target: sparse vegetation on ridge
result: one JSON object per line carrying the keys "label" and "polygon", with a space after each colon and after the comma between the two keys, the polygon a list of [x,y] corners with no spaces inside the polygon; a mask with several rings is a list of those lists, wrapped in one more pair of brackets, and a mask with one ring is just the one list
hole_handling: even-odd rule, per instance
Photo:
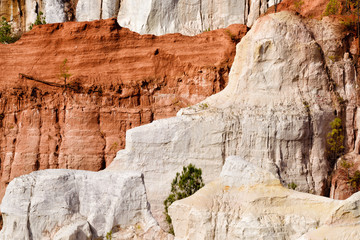
{"label": "sparse vegetation on ridge", "polygon": [[37,17],[34,23],[32,23],[29,27],[29,28],[31,31],[33,27],[37,25],[41,25],[46,24],[45,17],[43,17],[43,12],[40,11],[37,15]]}
{"label": "sparse vegetation on ridge", "polygon": [[288,188],[294,190],[297,188],[297,184],[296,184],[293,182],[292,182],[288,184]]}
{"label": "sparse vegetation on ridge", "polygon": [[337,0],[330,0],[326,7],[324,14],[326,16],[338,14],[341,6],[339,1]]}
{"label": "sparse vegetation on ridge", "polygon": [[296,0],[294,3],[295,10],[298,12],[300,11],[302,6],[304,3],[304,1],[300,0]]}
{"label": "sparse vegetation on ridge", "polygon": [[360,183],[360,171],[357,170],[353,175],[349,176],[348,182],[351,188],[354,193],[358,191],[359,191]]}

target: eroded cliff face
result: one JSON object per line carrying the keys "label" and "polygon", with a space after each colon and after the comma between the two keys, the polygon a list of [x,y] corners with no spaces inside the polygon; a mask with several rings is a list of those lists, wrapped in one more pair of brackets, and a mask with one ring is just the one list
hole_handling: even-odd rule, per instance
{"label": "eroded cliff face", "polygon": [[[345,48],[337,47],[343,43],[344,34],[338,22],[327,18],[321,21],[315,20],[307,20],[288,12],[282,12],[277,14],[265,16],[257,21],[253,27],[237,46],[237,53],[230,75],[229,85],[221,92],[192,107],[182,109],[175,118],[157,121],[128,131],[125,150],[119,151],[109,170],[120,169],[136,170],[144,172],[149,199],[153,207],[153,212],[156,217],[161,218],[163,208],[162,203],[170,186],[171,180],[184,165],[194,163],[203,170],[205,181],[213,179],[219,174],[226,157],[232,155],[237,155],[266,169],[278,176],[285,185],[293,182],[298,185],[297,190],[319,194],[328,194],[329,187],[328,178],[333,167],[326,155],[326,140],[330,127],[329,123],[339,115],[346,123],[348,148],[352,148],[357,140],[354,130],[354,114],[341,115],[345,112],[352,113],[356,110],[354,66],[348,54],[344,54]],[[340,56],[335,62],[331,60],[332,55]],[[347,101],[346,110],[339,99]]]}
{"label": "eroded cliff face", "polygon": [[173,236],[164,232],[157,224],[150,211],[150,206],[147,201],[145,188],[142,174],[134,172],[92,172],[61,169],[63,170],[50,170],[38,171],[15,179],[9,186],[1,206],[2,215],[5,224],[0,234],[0,239],[4,240],[11,239],[21,239],[25,240],[36,239],[50,239],[57,240],[72,239],[76,240],[103,239],[111,232],[113,239],[144,239],[172,240]]}
{"label": "eroded cliff face", "polygon": [[280,239],[299,240],[322,239],[341,240],[358,239],[360,235],[359,215],[358,211],[360,204],[360,192],[345,201],[341,201],[299,192],[288,189],[282,186],[276,177],[258,166],[251,164],[238,157],[231,156],[227,159],[219,178],[213,181],[188,198],[177,201],[169,207],[169,211],[174,227],[175,235],[177,240],[194,239],[200,240],[211,239],[244,239],[255,240]]}
{"label": "eroded cliff face", "polygon": [[[0,68],[0,106],[1,128],[0,132],[1,184],[0,196],[2,197],[6,186],[13,178],[39,169],[54,168],[66,168],[98,171],[105,168],[113,159],[117,151],[124,147],[125,131],[139,125],[149,123],[153,120],[173,116],[179,109],[200,101],[224,88],[235,52],[235,44],[246,31],[246,27],[238,25],[193,37],[187,37],[177,34],[156,37],[152,35],[140,35],[118,25],[114,19],[82,23],[68,23],[39,26],[23,36],[21,40],[12,45],[0,45],[0,57],[2,61]],[[71,76],[67,81],[67,88],[62,75],[67,71]],[[66,60],[65,68],[60,70]]]}
{"label": "eroded cliff face", "polygon": [[[28,30],[30,24],[34,22],[38,13],[43,11],[46,23],[55,23],[69,21],[90,21],[118,17],[118,21],[121,26],[126,27],[137,33],[162,35],[168,33],[181,33],[187,35],[195,35],[209,30],[213,30],[226,27],[232,24],[244,24],[251,26],[258,17],[274,4],[275,0],[233,0],[229,1],[219,0],[200,0],[192,1],[182,0],[178,1],[170,0],[94,0],[23,0],[15,1],[1,0],[0,11],[0,16],[4,16],[13,23],[14,27],[24,30]],[[276,0],[277,4],[282,1]]]}
{"label": "eroded cliff face", "polygon": [[[194,35],[207,30],[212,30],[227,26],[234,23],[245,24],[250,27],[261,14],[265,13],[268,8],[274,4],[274,1],[268,0],[232,0],[228,1],[218,0],[213,1],[205,0],[188,1],[184,0],[177,1],[173,0],[160,0],[147,1],[145,5],[141,1],[126,0],[122,0],[120,6],[118,17],[118,21],[120,25],[128,27],[133,30],[140,33],[151,33],[159,35],[171,32],[179,32],[188,35]],[[139,11],[139,5],[142,6]]]}

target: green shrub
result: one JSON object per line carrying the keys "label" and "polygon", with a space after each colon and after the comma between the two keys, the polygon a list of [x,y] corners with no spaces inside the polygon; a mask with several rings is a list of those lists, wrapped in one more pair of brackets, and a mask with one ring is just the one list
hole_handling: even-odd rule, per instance
{"label": "green shrub", "polygon": [[340,7],[340,2],[337,0],[330,0],[326,7],[324,14],[326,16],[338,14]]}
{"label": "green shrub", "polygon": [[235,36],[237,35],[232,34],[230,30],[227,30],[225,31],[230,38],[234,43],[237,43],[238,41],[237,37]]}
{"label": "green shrub", "polygon": [[20,35],[17,36],[11,33],[11,25],[7,22],[5,17],[2,17],[2,19],[0,22],[0,42],[4,44],[8,44],[16,42],[20,37]]}
{"label": "green shrub", "polygon": [[309,115],[311,111],[310,109],[310,105],[307,101],[303,101],[303,103],[305,110]]}
{"label": "green shrub", "polygon": [[342,122],[340,118],[336,118],[330,123],[331,129],[332,130],[328,133],[327,138],[328,150],[327,155],[328,153],[328,160],[333,164],[342,154],[343,156],[344,148],[343,144],[344,140],[344,137],[342,127]]}
{"label": "green shrub", "polygon": [[294,190],[297,188],[297,184],[296,184],[293,182],[292,182],[288,184],[288,188]]}
{"label": "green shrub", "polygon": [[350,30],[355,29],[356,23],[356,21],[350,18],[343,18],[345,19],[341,19],[340,22],[347,30]]}
{"label": "green shrub", "polygon": [[37,25],[41,25],[46,24],[45,17],[43,17],[43,13],[40,11],[37,15],[37,17],[34,23],[32,23],[29,27],[29,28],[31,31],[33,27]]}
{"label": "green shrub", "polygon": [[343,160],[340,162],[340,166],[346,170],[347,170],[352,167],[353,167],[354,164],[353,163],[349,163],[345,160]]}
{"label": "green shrub", "polygon": [[305,2],[301,0],[298,0],[294,1],[294,6],[296,11],[299,12],[300,11],[302,6],[304,3]]}
{"label": "green shrub", "polygon": [[171,193],[164,202],[166,219],[169,225],[169,232],[174,234],[171,218],[168,213],[168,207],[174,202],[192,195],[202,187],[204,186],[201,169],[196,168],[194,165],[191,164],[186,167],[183,167],[183,170],[181,174],[178,172],[173,180],[171,184]]}
{"label": "green shrub", "polygon": [[70,72],[69,74],[69,69],[71,69],[67,66],[68,58],[67,60],[66,57],[60,66],[60,73],[59,75],[60,79],[64,81],[64,86],[66,89],[67,85],[67,81],[71,76]]}
{"label": "green shrub", "polygon": [[354,174],[354,175],[349,177],[348,184],[349,182],[351,189],[352,187],[353,192],[357,192],[359,188],[360,184],[360,171],[357,170]]}
{"label": "green shrub", "polygon": [[112,230],[108,232],[106,234],[106,240],[112,240]]}
{"label": "green shrub", "polygon": [[200,109],[203,110],[207,109],[209,106],[207,103],[202,103],[200,104],[199,105]]}

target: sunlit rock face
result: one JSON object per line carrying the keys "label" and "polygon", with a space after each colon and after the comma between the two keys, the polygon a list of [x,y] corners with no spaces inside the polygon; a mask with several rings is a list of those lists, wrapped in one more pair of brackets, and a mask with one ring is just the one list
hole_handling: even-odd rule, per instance
{"label": "sunlit rock face", "polygon": [[0,0],[0,13],[4,14],[14,27],[24,30],[29,30],[30,24],[34,23],[38,13],[43,12],[43,16],[47,23],[56,23],[68,21],[90,21],[118,17],[119,24],[141,34],[152,34],[161,35],[169,33],[181,33],[187,35],[194,35],[206,31],[227,27],[232,24],[244,24],[251,27],[257,18],[266,12],[266,10],[274,4],[274,0],[231,0],[227,1],[221,0],[156,0],[30,0],[18,1]]}
{"label": "sunlit rock face", "polygon": [[172,237],[162,231],[150,213],[150,207],[147,201],[145,188],[142,174],[134,172],[96,172],[73,170],[43,170],[16,178],[10,183],[0,209],[4,220],[4,225],[0,235],[0,239],[72,239],[83,240],[104,237],[111,231],[114,236],[128,236],[124,239],[136,238],[141,239],[171,239]]}
{"label": "sunlit rock face", "polygon": [[[298,186],[297,190],[319,194],[325,194],[328,189],[327,180],[331,165],[326,158],[326,138],[330,128],[329,124],[335,117],[336,95],[340,94],[345,99],[350,99],[352,88],[348,88],[347,92],[337,91],[332,88],[334,78],[329,75],[324,54],[330,54],[337,42],[336,38],[341,36],[335,34],[335,40],[329,37],[337,29],[330,21],[307,21],[286,11],[260,18],[237,46],[237,53],[231,70],[228,86],[221,92],[208,98],[201,103],[181,110],[176,117],[159,121],[128,131],[125,150],[119,151],[110,169],[131,169],[144,172],[149,199],[152,204],[154,216],[161,216],[163,209],[162,203],[170,189],[170,184],[176,173],[185,165],[192,163],[201,168],[206,182],[217,177],[227,156],[237,155],[270,171],[279,177],[284,185],[294,182]],[[343,71],[345,79],[352,84],[350,76],[353,71]],[[319,33],[313,33],[318,29],[322,29]],[[338,64],[346,64],[346,59]]]}
{"label": "sunlit rock face", "polygon": [[227,1],[219,0],[212,1],[206,0],[164,0],[153,0],[149,1],[135,0],[122,0],[120,6],[118,17],[118,21],[120,25],[128,27],[134,31],[141,33],[150,33],[158,35],[178,32],[187,35],[194,35],[206,31],[222,28],[234,23],[246,24],[247,26],[251,27],[255,21],[261,14],[265,13],[268,8],[273,5],[273,1],[263,0],[231,0]]}
{"label": "sunlit rock face", "polygon": [[[20,40],[14,44],[0,44],[0,58],[3,62],[0,66],[0,157],[1,161],[0,178],[0,199],[4,196],[6,185],[14,178],[37,170],[51,168],[62,168],[98,171],[108,166],[115,156],[117,151],[125,147],[125,130],[163,118],[173,117],[181,108],[198,103],[207,97],[220,91],[226,86],[236,50],[236,44],[247,31],[246,25],[233,25],[226,29],[220,29],[191,37],[175,34],[162,36],[142,35],[119,26],[115,18],[90,22],[70,22],[35,26],[33,30],[24,34]],[[64,82],[60,69],[65,60],[70,78],[66,80],[69,88],[63,89]],[[19,77],[19,73],[27,75],[44,82],[40,82]],[[51,87],[46,82],[55,83]]]}
{"label": "sunlit rock face", "polygon": [[292,239],[306,240],[315,239],[358,239],[360,235],[359,214],[360,194],[357,194],[345,201],[341,201],[299,192],[288,189],[282,186],[277,178],[269,172],[236,156],[232,156],[227,158],[219,178],[211,182],[190,197],[177,201],[170,206],[169,211],[177,240],[188,239],[251,239]]}

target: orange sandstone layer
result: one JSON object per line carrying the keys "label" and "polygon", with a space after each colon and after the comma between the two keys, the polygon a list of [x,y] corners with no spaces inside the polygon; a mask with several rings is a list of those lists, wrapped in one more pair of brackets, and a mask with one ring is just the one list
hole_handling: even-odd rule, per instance
{"label": "orange sandstone layer", "polygon": [[[196,103],[224,88],[226,84],[235,53],[235,45],[248,30],[245,25],[233,25],[228,28],[204,33],[193,37],[171,34],[157,37],[152,35],[140,35],[118,25],[115,18],[91,22],[72,22],[37,26],[14,44],[8,45],[0,44],[0,148],[1,169],[0,194],[1,199],[7,185],[13,178],[39,169],[56,168],[66,168],[98,171],[105,168],[112,160],[118,150],[124,147],[126,130],[162,118],[174,116],[179,109]],[[71,74],[65,86],[64,73]]]}

